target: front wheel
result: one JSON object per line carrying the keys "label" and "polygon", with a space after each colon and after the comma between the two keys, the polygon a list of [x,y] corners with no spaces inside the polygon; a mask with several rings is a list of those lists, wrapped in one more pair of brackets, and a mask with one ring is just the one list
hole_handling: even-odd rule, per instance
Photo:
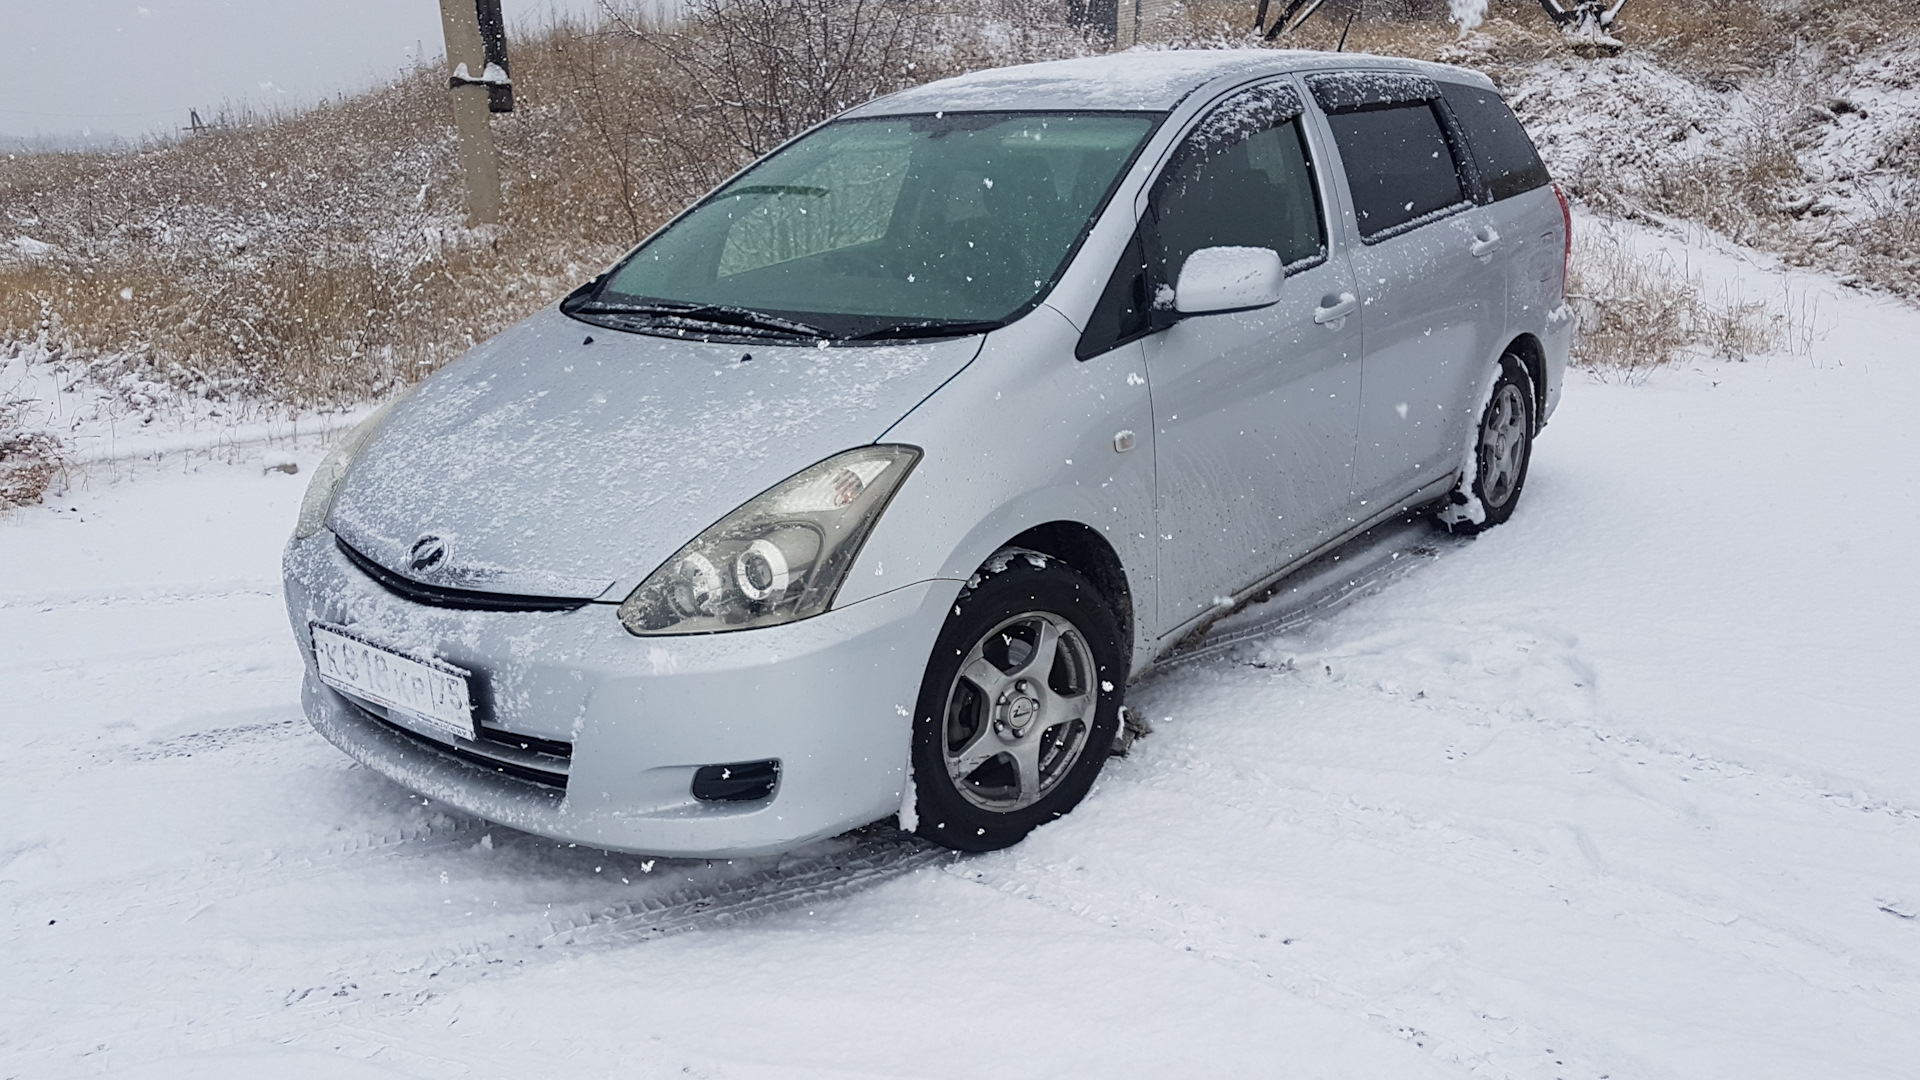
{"label": "front wheel", "polygon": [[939,636],[924,677],[915,718],[913,772],[918,835],[964,852],[994,850],[1016,844],[1037,826],[1066,814],[1084,797],[1108,755],[1116,733],[1127,662],[1115,617],[1099,592],[1080,573],[1040,553],[1017,551],[998,554],[960,596]]}
{"label": "front wheel", "polygon": [[1508,521],[1518,502],[1530,463],[1532,440],[1536,428],[1533,382],[1520,358],[1508,353],[1501,358],[1492,391],[1479,420],[1469,461],[1463,463],[1462,481],[1435,516],[1436,523],[1452,532],[1476,533]]}

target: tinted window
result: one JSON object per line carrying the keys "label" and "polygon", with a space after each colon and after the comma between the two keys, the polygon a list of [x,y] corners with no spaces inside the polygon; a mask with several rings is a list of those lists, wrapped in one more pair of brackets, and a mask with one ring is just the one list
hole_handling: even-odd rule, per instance
{"label": "tinted window", "polygon": [[1287,84],[1270,83],[1253,88],[1223,103],[1193,130],[1155,185],[1146,219],[1124,253],[1091,317],[1075,353],[1083,360],[1151,330],[1150,308],[1157,292],[1176,283],[1178,271],[1194,250],[1212,246],[1253,246],[1274,248],[1290,270],[1324,258],[1327,252],[1325,228],[1313,166],[1298,119],[1302,105]]}
{"label": "tinted window", "polygon": [[1126,248],[1089,320],[1076,349],[1076,357],[1085,360],[1142,335],[1150,328],[1147,262],[1140,235],[1137,231]]}
{"label": "tinted window", "polygon": [[1287,266],[1319,259],[1325,252],[1325,239],[1310,160],[1297,119],[1291,119],[1229,143],[1191,144],[1177,156],[1160,182],[1150,203],[1157,237],[1152,256],[1159,283],[1174,284],[1187,257],[1200,248],[1219,246],[1269,247],[1277,251]]}
{"label": "tinted window", "polygon": [[1340,149],[1362,236],[1371,239],[1465,200],[1465,189],[1451,148],[1432,103],[1422,102],[1334,114],[1327,117]]}
{"label": "tinted window", "polygon": [[1530,138],[1507,104],[1494,91],[1455,84],[1442,84],[1445,100],[1464,130],[1490,197],[1497,201],[1549,184],[1550,177]]}

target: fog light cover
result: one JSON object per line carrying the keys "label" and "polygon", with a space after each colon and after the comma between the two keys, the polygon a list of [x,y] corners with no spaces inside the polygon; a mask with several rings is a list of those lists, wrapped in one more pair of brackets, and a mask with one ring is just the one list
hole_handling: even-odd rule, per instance
{"label": "fog light cover", "polygon": [[772,796],[778,781],[780,764],[776,759],[753,762],[703,766],[697,769],[691,785],[691,794],[701,801],[740,802],[758,801]]}

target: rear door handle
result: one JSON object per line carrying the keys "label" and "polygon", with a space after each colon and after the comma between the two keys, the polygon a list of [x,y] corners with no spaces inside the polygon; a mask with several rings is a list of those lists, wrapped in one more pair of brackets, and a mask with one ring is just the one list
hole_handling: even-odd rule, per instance
{"label": "rear door handle", "polygon": [[1320,305],[1314,309],[1313,320],[1316,324],[1324,325],[1340,321],[1358,309],[1359,303],[1356,296],[1351,293],[1324,296]]}
{"label": "rear door handle", "polygon": [[1501,246],[1501,236],[1493,229],[1489,227],[1481,230],[1470,246],[1470,253],[1477,258],[1485,258],[1491,256]]}

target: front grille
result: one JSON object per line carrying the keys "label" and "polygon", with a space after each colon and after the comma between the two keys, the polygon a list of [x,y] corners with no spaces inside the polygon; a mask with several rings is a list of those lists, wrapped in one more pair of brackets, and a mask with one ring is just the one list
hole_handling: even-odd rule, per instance
{"label": "front grille", "polygon": [[476,740],[450,739],[424,734],[394,722],[383,706],[346,694],[341,694],[367,720],[423,749],[457,759],[495,774],[534,784],[554,792],[565,792],[570,771],[572,745],[566,742],[521,735],[494,728],[480,727]]}
{"label": "front grille", "polygon": [[449,588],[421,583],[393,572],[359,551],[337,535],[335,539],[338,549],[363,573],[393,594],[422,605],[467,610],[530,612],[555,612],[576,610],[589,604],[591,599],[546,597]]}

